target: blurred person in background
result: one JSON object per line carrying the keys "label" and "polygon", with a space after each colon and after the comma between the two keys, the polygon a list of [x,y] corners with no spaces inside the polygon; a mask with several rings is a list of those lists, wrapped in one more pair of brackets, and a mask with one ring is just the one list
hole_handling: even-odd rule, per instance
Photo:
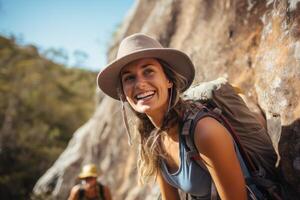
{"label": "blurred person in background", "polygon": [[96,165],[92,164],[86,164],[88,165],[84,165],[78,177],[80,179],[80,183],[74,186],[71,190],[68,200],[112,200],[111,194],[109,188],[98,181],[97,180],[98,177],[102,175],[102,173],[98,171]]}

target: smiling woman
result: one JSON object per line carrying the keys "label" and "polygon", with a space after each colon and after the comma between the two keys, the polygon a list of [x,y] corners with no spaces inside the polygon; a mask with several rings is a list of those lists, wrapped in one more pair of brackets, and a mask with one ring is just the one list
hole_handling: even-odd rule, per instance
{"label": "smiling woman", "polygon": [[[140,147],[138,165],[140,181],[144,182],[155,176],[159,185],[163,200],[170,199],[179,199],[178,189],[190,194],[192,198],[205,200],[215,197],[215,187],[220,198],[226,200],[240,200],[247,199],[246,185],[242,168],[243,159],[239,157],[234,141],[225,127],[220,122],[209,116],[192,121],[186,120],[190,113],[202,114],[206,108],[201,104],[201,110],[195,101],[181,99],[180,95],[192,84],[195,72],[193,64],[187,55],[179,50],[162,47],[158,41],[144,34],[134,34],[124,39],[120,45],[117,58],[98,74],[98,85],[105,93],[115,99],[127,102],[139,120],[137,126],[140,138]],[[194,160],[189,161],[185,138],[181,135],[187,123],[193,123],[195,128],[187,131],[191,136],[201,163]],[[126,114],[124,109],[124,120],[126,125]]]}

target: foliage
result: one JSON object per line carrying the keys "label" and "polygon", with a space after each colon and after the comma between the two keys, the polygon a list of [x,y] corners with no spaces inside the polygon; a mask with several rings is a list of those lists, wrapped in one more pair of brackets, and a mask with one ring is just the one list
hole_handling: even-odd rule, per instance
{"label": "foliage", "polygon": [[25,47],[19,47],[12,41],[0,36],[0,144],[0,199],[28,199],[31,191],[36,181],[53,163],[66,146],[74,131],[88,119],[94,110],[95,80],[96,74],[91,72],[80,69],[68,69],[63,66],[54,63],[40,56],[35,47],[31,46]]}

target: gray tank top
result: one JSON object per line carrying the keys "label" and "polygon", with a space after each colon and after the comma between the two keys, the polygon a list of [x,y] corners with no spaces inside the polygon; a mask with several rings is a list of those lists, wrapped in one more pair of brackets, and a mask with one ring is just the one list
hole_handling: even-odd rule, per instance
{"label": "gray tank top", "polygon": [[186,149],[184,145],[187,145],[183,142],[184,140],[181,135],[179,141],[179,146],[180,164],[179,169],[174,173],[169,173],[169,171],[166,162],[163,160],[161,160],[161,171],[164,178],[169,184],[176,188],[178,188],[185,192],[197,197],[197,199],[205,200],[210,199],[211,187],[211,177],[208,171],[203,169],[193,160],[188,162]]}

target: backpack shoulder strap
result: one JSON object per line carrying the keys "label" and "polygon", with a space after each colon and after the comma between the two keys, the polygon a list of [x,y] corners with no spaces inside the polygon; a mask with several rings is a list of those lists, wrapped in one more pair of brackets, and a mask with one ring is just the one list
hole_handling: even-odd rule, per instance
{"label": "backpack shoulder strap", "polygon": [[84,198],[84,190],[81,186],[79,189],[79,194],[78,199],[81,200]]}
{"label": "backpack shoulder strap", "polygon": [[194,132],[198,121],[206,117],[213,117],[209,111],[206,107],[199,103],[196,108],[185,114],[184,119],[184,124],[181,133],[182,137],[183,136],[187,149],[186,148],[188,162],[192,161],[190,160],[195,160],[198,164],[206,170],[206,168],[201,161],[198,150],[194,142]]}
{"label": "backpack shoulder strap", "polygon": [[[197,122],[202,119],[210,116],[208,109],[201,104],[199,103],[195,109],[185,115],[184,120],[184,124],[181,133],[184,139],[187,154],[187,162],[191,162],[191,160],[194,160],[200,167],[206,171],[208,171],[201,158],[194,142],[194,132]],[[211,179],[211,200],[217,200],[218,196],[216,188],[214,183]]]}
{"label": "backpack shoulder strap", "polygon": [[105,200],[104,190],[104,186],[100,183],[98,183],[99,189],[99,195],[101,200]]}

